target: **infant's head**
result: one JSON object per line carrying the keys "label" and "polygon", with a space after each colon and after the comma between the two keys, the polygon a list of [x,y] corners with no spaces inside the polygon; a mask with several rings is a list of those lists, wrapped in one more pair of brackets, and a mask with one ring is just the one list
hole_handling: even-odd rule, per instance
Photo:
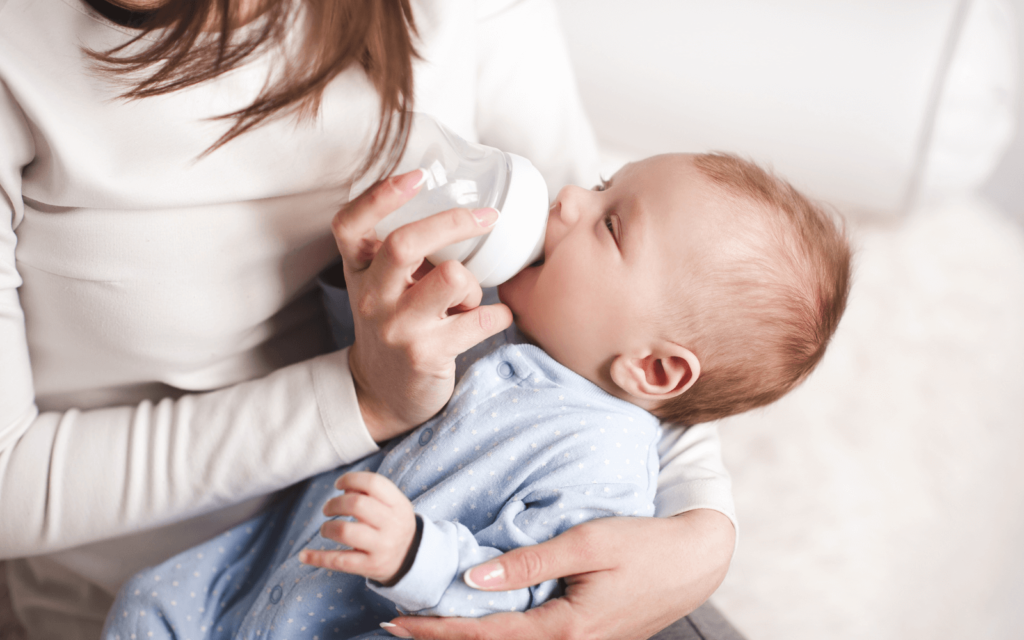
{"label": "infant's head", "polygon": [[562,189],[551,208],[542,264],[525,270],[499,288],[500,298],[511,307],[520,329],[561,363],[613,394],[680,424],[697,424],[774,402],[804,379],[820,360],[844,310],[850,281],[850,248],[835,219],[787,184],[751,163],[729,155],[660,155],[624,167],[604,184],[590,191],[572,186]]}

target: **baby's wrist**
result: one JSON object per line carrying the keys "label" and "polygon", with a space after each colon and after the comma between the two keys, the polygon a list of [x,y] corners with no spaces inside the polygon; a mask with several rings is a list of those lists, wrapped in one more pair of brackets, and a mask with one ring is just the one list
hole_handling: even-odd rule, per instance
{"label": "baby's wrist", "polygon": [[414,534],[402,563],[396,573],[389,580],[380,582],[383,587],[391,587],[397,584],[409,571],[413,565],[420,545],[423,529],[423,523],[419,515],[414,515],[416,525]]}

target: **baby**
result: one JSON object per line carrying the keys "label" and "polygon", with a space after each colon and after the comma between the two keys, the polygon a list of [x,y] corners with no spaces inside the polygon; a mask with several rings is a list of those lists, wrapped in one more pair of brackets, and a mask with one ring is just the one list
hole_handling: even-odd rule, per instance
{"label": "baby", "polygon": [[[784,182],[742,159],[718,155],[661,155],[628,165],[595,190],[564,187],[550,210],[542,264],[529,267],[498,289],[499,298],[513,310],[516,326],[459,356],[456,391],[441,413],[376,454],[342,470],[325,473],[295,487],[258,517],[136,576],[123,587],[108,617],[104,638],[346,638],[388,635],[377,625],[399,614],[476,616],[536,606],[559,593],[557,580],[509,592],[477,592],[461,578],[468,569],[513,548],[542,542],[585,520],[615,515],[652,516],[658,469],[657,445],[662,421],[684,425],[713,420],[772,402],[801,382],[820,360],[842,314],[850,282],[850,249],[833,219]],[[344,573],[315,568],[330,553]]]}

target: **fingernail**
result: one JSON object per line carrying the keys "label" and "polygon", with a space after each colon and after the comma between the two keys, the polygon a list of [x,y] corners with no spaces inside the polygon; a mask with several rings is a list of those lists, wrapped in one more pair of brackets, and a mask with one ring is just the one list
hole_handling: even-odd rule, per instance
{"label": "fingernail", "polygon": [[489,227],[494,225],[498,221],[499,213],[495,208],[481,208],[479,209],[474,209],[472,213],[481,227]]}
{"label": "fingernail", "polygon": [[504,583],[504,570],[502,565],[495,563],[481,565],[473,568],[464,573],[464,582],[472,588],[480,590],[488,588],[492,589]]}
{"label": "fingernail", "polygon": [[379,626],[394,636],[402,638],[412,638],[412,635],[405,629],[389,622],[381,622]]}
{"label": "fingernail", "polygon": [[305,551],[300,551],[298,558],[300,562],[304,564],[308,564],[310,553],[304,550]]}
{"label": "fingernail", "polygon": [[412,192],[424,183],[427,177],[426,171],[421,168],[393,178],[393,183],[397,189],[403,192]]}

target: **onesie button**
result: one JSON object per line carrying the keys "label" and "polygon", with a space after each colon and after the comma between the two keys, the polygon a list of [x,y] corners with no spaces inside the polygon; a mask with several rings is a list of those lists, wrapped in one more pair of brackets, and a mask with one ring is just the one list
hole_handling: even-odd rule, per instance
{"label": "onesie button", "polygon": [[272,590],[270,594],[269,599],[272,604],[277,604],[281,599],[283,594],[283,590],[281,586],[277,584]]}
{"label": "onesie button", "polygon": [[433,432],[431,428],[427,428],[420,434],[419,441],[420,446],[425,446],[429,443],[433,436]]}
{"label": "onesie button", "polygon": [[500,377],[508,379],[512,377],[515,372],[514,368],[511,363],[504,361],[498,365],[498,373]]}

